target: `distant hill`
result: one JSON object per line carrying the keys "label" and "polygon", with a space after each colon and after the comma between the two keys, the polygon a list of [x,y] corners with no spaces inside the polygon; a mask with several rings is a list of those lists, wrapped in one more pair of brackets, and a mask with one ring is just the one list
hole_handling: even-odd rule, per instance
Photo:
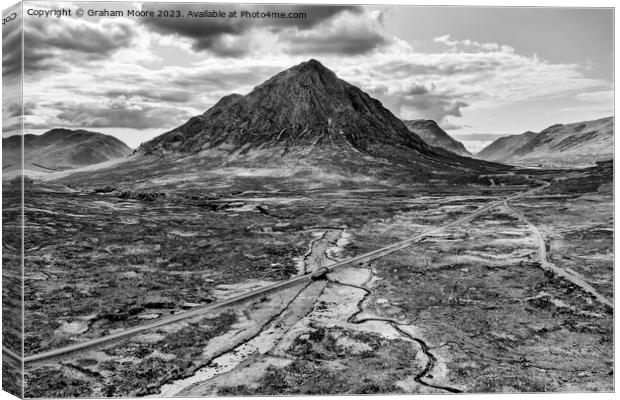
{"label": "distant hill", "polygon": [[614,125],[613,116],[601,119],[568,124],[558,124],[550,126],[538,133],[532,132],[500,138],[495,141],[475,155],[479,158],[491,161],[497,161],[510,164],[550,166],[573,166],[592,165],[597,161],[613,159],[613,147]]}
{"label": "distant hill", "polygon": [[513,135],[502,137],[496,140],[477,153],[476,157],[491,161],[500,161],[508,159],[513,155],[514,151],[525,145],[530,140],[538,134],[536,132],[528,131],[522,134]]}
{"label": "distant hill", "polygon": [[457,154],[469,157],[473,155],[467,150],[463,144],[450,136],[442,129],[438,125],[435,121],[422,119],[418,120],[403,120],[404,124],[410,131],[415,133],[423,139],[428,144],[437,147],[439,147]]}
{"label": "distant hill", "polygon": [[[118,139],[112,136],[84,130],[53,129],[41,135],[24,134],[24,158],[25,169],[45,172],[72,169],[124,157],[131,153],[131,148]],[[21,138],[18,134],[7,138],[3,138],[3,171],[12,171],[20,168],[19,154]]]}

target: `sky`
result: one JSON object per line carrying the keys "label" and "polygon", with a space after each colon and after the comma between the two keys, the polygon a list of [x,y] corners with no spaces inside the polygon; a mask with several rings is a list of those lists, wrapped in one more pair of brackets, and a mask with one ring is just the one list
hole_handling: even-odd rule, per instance
{"label": "sky", "polygon": [[[602,118],[613,114],[613,9],[461,7],[276,5],[96,3],[30,3],[25,8],[35,10],[71,9],[73,17],[46,18],[24,15],[24,132],[39,134],[56,127],[87,129],[114,135],[132,147],[182,124],[192,116],[203,113],[225,94],[236,93],[245,94],[274,74],[313,57],[344,79],[372,95],[401,119],[433,119],[451,135],[461,141],[474,153],[500,136],[540,130],[554,124]],[[19,42],[19,31],[3,28],[3,116],[3,138],[19,132],[18,92],[20,52],[7,50]],[[303,12],[307,18],[267,19],[231,18],[158,18],[127,16],[127,10],[153,11],[157,9],[179,10],[184,15],[194,10]],[[124,10],[125,16],[75,16],[75,10]]]}

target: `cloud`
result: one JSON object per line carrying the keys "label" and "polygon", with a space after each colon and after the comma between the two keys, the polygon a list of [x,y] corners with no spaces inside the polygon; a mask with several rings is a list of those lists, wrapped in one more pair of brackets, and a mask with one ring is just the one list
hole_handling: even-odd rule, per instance
{"label": "cloud", "polygon": [[3,77],[7,77],[11,76],[14,77],[21,74],[22,47],[21,38],[21,18],[18,19],[2,28],[2,73]]}
{"label": "cloud", "polygon": [[3,137],[7,137],[12,135],[21,133],[22,121],[23,117],[22,112],[22,106],[20,102],[14,102],[8,103],[5,101],[3,101],[2,114],[3,114],[2,123],[2,127]]}
{"label": "cloud", "polygon": [[174,87],[181,87],[188,91],[194,92],[199,91],[213,91],[222,92],[222,96],[231,92],[243,92],[245,88],[250,89],[275,74],[281,71],[282,67],[278,65],[262,65],[258,62],[252,62],[246,63],[240,62],[238,63],[229,63],[226,68],[222,68],[218,65],[214,65],[207,63],[203,66],[195,67],[190,69],[184,68],[176,68],[161,72],[161,79],[164,79]]}
{"label": "cloud", "polygon": [[22,104],[20,103],[13,103],[6,106],[3,111],[3,118],[10,118],[17,117],[22,115]]}
{"label": "cloud", "polygon": [[412,96],[419,95],[425,95],[430,93],[430,91],[426,86],[419,84],[415,84],[415,83],[408,89],[408,94]]}
{"label": "cloud", "polygon": [[253,47],[252,44],[253,41],[246,37],[242,36],[237,36],[233,34],[225,34],[205,40],[198,44],[200,45],[194,48],[198,50],[208,49],[219,56],[224,57],[241,57],[250,52]]}
{"label": "cloud", "polygon": [[52,23],[43,19],[28,18],[24,26],[24,68],[30,73],[41,71],[64,71],[76,64],[91,61],[103,60],[111,56],[115,51],[130,46],[136,34],[133,24],[121,18],[105,19],[95,22],[69,18],[56,20]]}
{"label": "cloud", "polygon": [[483,43],[476,41],[468,39],[460,40],[451,40],[449,35],[442,35],[444,36],[437,37],[432,40],[436,43],[443,44],[455,51],[477,50],[480,51],[499,51],[514,52],[515,50],[513,47],[492,42],[487,43]]}
{"label": "cloud", "polygon": [[507,134],[487,133],[465,133],[463,134],[454,134],[453,136],[457,137],[461,140],[484,141],[494,141],[502,137],[508,136]]}
{"label": "cloud", "polygon": [[[349,63],[341,60],[338,75],[362,88],[381,101],[395,114],[403,119],[427,118],[456,127],[464,125],[458,121],[469,110],[491,110],[533,100],[550,102],[554,99],[564,98],[594,91],[601,93],[590,95],[582,94],[581,97],[608,99],[614,85],[602,79],[589,78],[585,71],[586,66],[574,63],[553,63],[534,55],[521,55],[509,46],[485,44],[469,40],[451,40],[446,36],[436,41],[458,47],[458,51],[437,50],[422,52],[405,41],[396,39],[367,57],[353,60]],[[612,103],[608,100],[603,100],[608,105]]]}
{"label": "cloud", "polygon": [[110,19],[103,19],[97,23],[75,20],[71,23],[58,23],[52,24],[42,20],[30,20],[25,31],[26,46],[32,46],[52,48],[68,51],[75,51],[85,53],[94,54],[100,57],[104,57],[116,50],[129,45],[133,36],[133,30],[131,25],[121,20],[117,21]]}
{"label": "cloud", "polygon": [[401,109],[404,107],[414,110],[416,116],[432,119],[438,122],[446,123],[445,119],[450,116],[457,117],[461,117],[462,115],[461,109],[470,105],[463,101],[453,99],[448,96],[440,94],[425,94],[427,95],[410,96],[403,99],[401,103]]}
{"label": "cloud", "polygon": [[604,91],[599,91],[579,93],[575,96],[575,98],[582,101],[591,102],[607,102],[609,105],[613,101],[614,95],[614,90],[602,90]]}
{"label": "cloud", "polygon": [[450,130],[458,130],[466,127],[466,125],[461,124],[454,122],[451,118],[447,117],[446,118],[445,117],[441,123],[442,130],[443,129],[447,131]]}
{"label": "cloud", "polygon": [[[206,22],[201,18],[170,18],[146,17],[142,20],[147,27],[160,34],[171,34],[191,39],[194,50],[211,50],[216,54],[220,54],[219,51],[226,47],[222,45],[223,35],[240,35],[250,28],[248,24],[236,19],[213,18]],[[183,5],[179,4],[174,6],[186,14],[189,10],[198,11],[194,5]],[[144,4],[143,9],[148,10],[152,10],[158,7],[157,5]]]}
{"label": "cloud", "polygon": [[25,101],[24,103],[24,107],[23,111],[24,115],[34,115],[36,110],[37,106],[34,102],[30,101]]}
{"label": "cloud", "polygon": [[612,104],[602,104],[604,105],[592,106],[566,107],[560,109],[557,111],[564,113],[570,113],[572,114],[582,112],[589,112],[596,113],[600,116],[606,116],[613,115],[614,112]]}
{"label": "cloud", "polygon": [[574,98],[577,102],[575,106],[564,107],[558,110],[559,112],[568,113],[573,113],[588,112],[600,115],[613,115],[614,111],[613,109],[614,101],[614,92],[613,88],[608,90],[601,90],[582,92],[575,95]]}
{"label": "cloud", "polygon": [[[470,140],[466,138],[456,138],[455,136],[455,139],[459,140],[466,148],[469,151],[473,154],[477,154],[478,153],[494,141],[490,140]],[[454,136],[451,132],[450,135]]]}
{"label": "cloud", "polygon": [[[37,45],[26,55],[31,71],[55,68],[52,80],[49,74],[27,74],[26,96],[37,105],[36,115],[27,116],[26,124],[48,128],[59,125],[165,130],[181,124],[190,116],[202,113],[224,95],[235,92],[244,94],[276,73],[310,58],[317,58],[342,78],[368,92],[398,116],[406,119],[423,118],[434,119],[446,129],[456,129],[468,123],[468,113],[477,115],[531,100],[573,99],[562,104],[568,107],[580,104],[598,106],[594,99],[601,98],[601,104],[611,104],[612,83],[590,77],[585,71],[587,66],[574,63],[554,63],[538,57],[526,55],[500,43],[486,43],[446,36],[436,38],[430,49],[425,51],[397,37],[388,37],[384,25],[386,12],[372,7],[282,6],[247,5],[249,9],[280,9],[308,12],[308,19],[224,20],[202,18],[188,19],[167,18],[130,20],[122,18],[93,20],[60,19],[48,24],[59,27],[78,22],[68,27],[71,33],[48,38],[59,28],[36,26],[31,37],[37,37]],[[221,5],[178,4],[197,10]],[[72,99],[70,103],[52,101],[57,98]],[[116,39],[97,41],[107,35]],[[243,6],[227,5],[229,9],[238,9]]]}
{"label": "cloud", "polygon": [[152,88],[154,89],[114,89],[106,91],[103,95],[110,98],[116,98],[123,96],[128,99],[137,98],[138,100],[149,101],[162,101],[168,103],[186,103],[191,101],[194,94],[186,90],[171,90]]}
{"label": "cloud", "polygon": [[9,102],[5,100],[3,103],[3,110],[2,108],[3,119],[2,123],[3,129],[3,133],[7,132],[11,132],[11,134],[17,134],[21,133],[22,119],[26,116],[33,115],[37,105],[29,101],[24,102],[23,107],[21,101],[14,102]]}
{"label": "cloud", "polygon": [[[400,78],[406,78],[417,75],[431,75],[448,76],[458,74],[470,74],[488,72],[502,67],[502,62],[493,56],[486,56],[482,55],[476,56],[472,55],[445,57],[443,53],[432,53],[427,55],[433,58],[423,59],[421,54],[406,52],[401,59],[394,60],[384,65],[384,72],[388,73]],[[406,59],[416,55],[414,63]]]}
{"label": "cloud", "polygon": [[381,33],[381,27],[382,13],[375,14],[365,13],[355,15],[345,12],[319,25],[315,29],[306,31],[295,31],[283,36],[283,40],[287,45],[287,50],[292,54],[319,54],[358,55],[367,53],[387,43],[388,39]]}
{"label": "cloud", "polygon": [[421,118],[434,120],[442,125],[450,124],[450,129],[454,129],[458,126],[446,119],[450,116],[455,117],[462,117],[461,109],[470,105],[466,102],[459,100],[460,96],[453,96],[447,93],[440,93],[433,84],[427,86],[417,83],[413,83],[406,87],[389,87],[385,85],[380,85],[370,90],[371,95],[383,99],[385,106],[398,116],[408,119],[417,119]]}
{"label": "cloud", "polygon": [[[283,13],[287,15],[291,13],[305,13],[305,18],[212,18],[168,18],[146,17],[142,20],[147,27],[160,34],[180,36],[191,40],[192,48],[196,51],[208,51],[218,56],[225,57],[240,57],[248,53],[253,49],[250,45],[253,31],[259,29],[266,30],[272,33],[278,33],[288,28],[298,31],[308,30],[333,17],[344,11],[355,13],[361,12],[361,8],[354,6],[328,6],[282,5],[275,6],[261,5],[219,5],[207,8],[192,4],[176,4],[174,8],[181,11],[186,16],[190,10],[194,12],[213,10],[221,10],[227,14],[233,11],[242,12],[267,11]],[[147,10],[155,10],[159,5],[143,4],[142,9]]]}
{"label": "cloud", "polygon": [[[15,118],[17,119],[5,120],[3,121],[2,126],[3,137],[6,137],[21,133],[21,128],[22,124],[20,118]],[[7,133],[6,135],[4,134]]]}
{"label": "cloud", "polygon": [[182,109],[146,106],[134,103],[121,96],[113,100],[104,103],[96,102],[87,103],[59,102],[55,108],[61,111],[56,115],[57,125],[64,126],[97,128],[108,127],[122,127],[138,129],[159,128],[170,126],[171,121],[183,121],[191,116]]}
{"label": "cloud", "polygon": [[[91,69],[83,68],[58,75],[57,79],[51,80],[40,79],[36,84],[27,85],[25,97],[33,99],[38,107],[36,115],[26,118],[26,128],[31,129],[49,129],[56,126],[103,128],[159,129],[164,131],[180,125],[192,116],[203,112],[223,96],[235,91],[247,92],[255,85],[282,69],[277,66],[256,66],[244,62],[230,63],[225,70],[217,63],[192,64],[186,67],[168,66],[152,69],[137,65],[127,65],[111,60],[104,64],[105,68]],[[72,101],[55,101],[58,97],[71,99]]]}

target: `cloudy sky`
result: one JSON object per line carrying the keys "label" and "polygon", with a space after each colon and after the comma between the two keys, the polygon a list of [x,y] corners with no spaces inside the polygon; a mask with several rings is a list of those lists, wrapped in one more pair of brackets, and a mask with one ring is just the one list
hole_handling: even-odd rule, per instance
{"label": "cloudy sky", "polygon": [[[500,135],[537,131],[551,125],[605,117],[613,114],[613,13],[611,9],[366,6],[248,5],[244,6],[187,4],[83,3],[28,3],[27,8],[44,10],[57,8],[106,10],[175,9],[184,12],[216,9],[226,11],[254,10],[307,13],[306,19],[82,17],[40,18],[25,15],[25,68],[24,85],[26,133],[41,133],[54,127],[81,128],[113,134],[133,147],[186,121],[190,116],[202,113],[223,96],[235,92],[243,94],[281,70],[314,57],[340,76],[377,98],[396,115],[405,119],[433,119],[474,152]],[[17,82],[20,53],[4,51],[3,58],[3,81],[6,89]],[[3,124],[3,137],[16,133],[17,120],[8,118]],[[4,29],[3,48],[18,42],[19,35]],[[3,103],[5,113],[19,109],[6,94]]]}

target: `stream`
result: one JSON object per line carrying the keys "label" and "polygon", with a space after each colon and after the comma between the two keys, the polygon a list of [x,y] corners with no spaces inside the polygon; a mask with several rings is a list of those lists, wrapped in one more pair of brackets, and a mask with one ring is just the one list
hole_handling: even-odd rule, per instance
{"label": "stream", "polygon": [[[419,349],[418,354],[425,358],[423,371],[412,377],[408,387],[415,384],[427,387],[434,392],[461,392],[455,388],[430,382],[428,376],[433,377],[433,381],[440,379],[445,367],[438,368],[439,362],[436,356],[431,353],[427,344],[418,336],[415,328],[404,321],[397,321],[364,314],[363,303],[371,293],[371,287],[376,278],[371,267],[363,265],[343,268],[327,274],[326,279],[312,281],[304,286],[288,289],[294,293],[282,307],[258,329],[252,329],[253,334],[246,333],[245,337],[232,348],[210,358],[210,362],[191,376],[162,386],[159,396],[195,396],[216,395],[219,388],[247,384],[260,378],[267,366],[284,367],[294,360],[285,352],[297,337],[314,330],[318,326],[326,328],[339,328],[376,333],[390,340],[399,339],[408,341]],[[308,251],[298,265],[298,274],[304,274],[337,262],[339,256],[349,239],[348,233],[341,229],[314,231]],[[219,341],[233,338],[226,334]],[[210,343],[206,351],[215,344]],[[319,303],[327,306],[317,307]]]}

